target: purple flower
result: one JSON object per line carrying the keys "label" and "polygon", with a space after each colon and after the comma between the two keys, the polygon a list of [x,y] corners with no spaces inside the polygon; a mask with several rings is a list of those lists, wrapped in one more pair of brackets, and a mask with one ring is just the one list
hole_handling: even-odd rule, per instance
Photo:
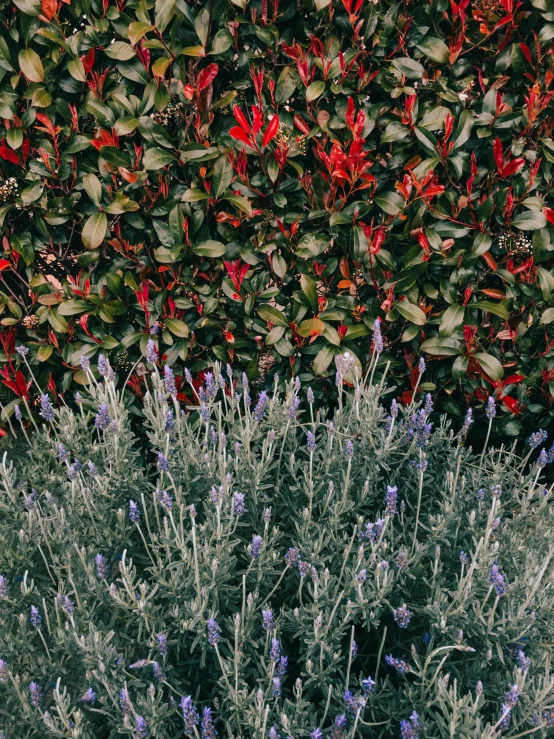
{"label": "purple flower", "polygon": [[317,728],[312,732],[310,732],[310,739],[323,739],[323,735],[321,729]]}
{"label": "purple flower", "polygon": [[493,396],[489,396],[487,400],[487,404],[485,414],[488,420],[493,420],[497,413],[496,409],[496,405],[495,400]]}
{"label": "purple flower", "polygon": [[110,366],[107,358],[101,353],[98,358],[98,370],[101,376],[107,378],[110,373]]}
{"label": "purple flower", "polygon": [[4,599],[8,597],[8,587],[7,580],[4,575],[0,575],[0,599]]}
{"label": "purple flower", "polygon": [[251,548],[250,552],[253,559],[258,559],[261,553],[263,542],[263,538],[258,535],[253,535],[252,539]]}
{"label": "purple flower", "polygon": [[153,339],[149,339],[147,343],[146,354],[146,358],[148,363],[154,365],[157,363],[158,353],[156,345]]}
{"label": "purple flower", "polygon": [[205,403],[201,404],[200,412],[200,416],[203,421],[207,423],[209,423],[210,419],[210,412],[208,408]]}
{"label": "purple flower", "polygon": [[418,739],[418,733],[421,728],[421,725],[418,714],[414,711],[411,715],[409,720],[402,720],[400,723],[401,729],[402,739]]}
{"label": "purple flower", "polygon": [[98,553],[95,558],[96,573],[99,580],[106,579],[107,575],[107,567],[105,558],[102,554]]}
{"label": "purple flower", "polygon": [[279,662],[281,654],[280,650],[280,646],[278,641],[276,638],[272,638],[271,640],[270,659],[275,662]]}
{"label": "purple flower", "polygon": [[146,739],[148,730],[146,721],[143,716],[137,714],[135,721],[136,739]]}
{"label": "purple flower", "polygon": [[140,511],[136,503],[132,499],[129,502],[129,519],[134,523],[138,525],[140,521],[141,516]]}
{"label": "purple flower", "polygon": [[157,465],[159,470],[168,472],[170,468],[170,464],[168,459],[162,454],[164,453],[159,452],[157,456]]}
{"label": "purple flower", "polygon": [[96,694],[90,686],[86,691],[81,698],[81,701],[88,704],[89,705],[94,705],[94,704],[96,700]]}
{"label": "purple flower", "polygon": [[362,681],[362,689],[365,696],[368,696],[372,694],[374,690],[376,684],[374,680],[369,676]]}
{"label": "purple flower", "polygon": [[418,370],[420,374],[423,374],[426,370],[426,364],[425,360],[422,356],[419,360],[418,366]]}
{"label": "purple flower", "polygon": [[174,430],[175,422],[173,414],[171,410],[168,410],[165,421],[164,425],[164,429],[166,433],[170,433]]}
{"label": "purple flower", "polygon": [[397,568],[401,571],[407,569],[409,562],[407,554],[403,551],[400,551],[395,559],[395,564]]}
{"label": "purple flower", "polygon": [[379,318],[375,318],[373,326],[373,338],[374,348],[376,353],[381,353],[384,347],[383,344],[383,340],[381,330],[380,322]]}
{"label": "purple flower", "polygon": [[343,697],[346,703],[347,709],[350,714],[354,716],[365,707],[366,701],[365,697],[359,696],[354,696],[349,690],[345,690]]}
{"label": "purple flower", "polygon": [[74,606],[70,598],[66,595],[63,599],[62,606],[63,610],[70,615],[74,613]]}
{"label": "purple flower", "polygon": [[461,437],[466,435],[473,420],[473,412],[471,408],[468,408],[464,422],[460,432]]}
{"label": "purple flower", "polygon": [[285,656],[281,656],[279,661],[275,668],[275,675],[281,679],[283,679],[286,674],[288,665],[288,658]]}
{"label": "purple flower", "polygon": [[299,550],[295,547],[290,547],[285,556],[285,561],[288,566],[291,567],[295,567],[300,560],[300,554]]}
{"label": "purple flower", "polygon": [[309,562],[303,561],[298,562],[298,567],[299,573],[301,577],[306,577],[311,571],[312,567]]}
{"label": "purple flower", "polygon": [[469,560],[468,556],[463,550],[461,551],[460,552],[459,557],[460,561],[463,566],[467,565]]}
{"label": "purple flower", "polygon": [[41,394],[40,399],[41,404],[40,415],[47,421],[52,421],[54,417],[54,411],[50,402],[48,394]]}
{"label": "purple flower", "polygon": [[0,659],[0,683],[5,682],[7,674],[6,669],[6,662],[2,659]]}
{"label": "purple flower", "polygon": [[354,454],[354,449],[352,440],[348,440],[346,444],[346,449],[345,451],[347,458],[352,459]]}
{"label": "purple flower", "polygon": [[275,627],[273,612],[270,608],[266,610],[262,610],[262,625],[265,631],[272,631]]}
{"label": "purple flower", "polygon": [[391,517],[397,515],[397,493],[398,489],[397,486],[387,486],[385,515]]}
{"label": "purple flower", "polygon": [[359,540],[363,542],[364,541],[369,541],[374,544],[378,542],[382,535],[384,524],[385,523],[384,519],[379,519],[374,523],[366,523],[362,529],[359,534]]}
{"label": "purple flower", "polygon": [[217,388],[215,382],[213,373],[207,372],[205,375],[205,391],[208,399],[213,400],[217,393]]}
{"label": "purple flower", "polygon": [[65,461],[68,457],[69,453],[62,443],[58,443],[58,456],[61,461]]}
{"label": "purple flower", "polygon": [[548,460],[548,456],[546,450],[543,448],[540,453],[537,459],[537,464],[540,469],[542,469],[547,464]]}
{"label": "purple flower", "polygon": [[38,607],[32,605],[30,608],[31,613],[30,620],[31,624],[37,629],[40,629],[42,621],[42,617],[38,608]]}
{"label": "purple flower", "polygon": [[98,408],[98,412],[95,418],[95,427],[100,430],[105,430],[110,424],[112,420],[110,416],[107,404],[101,403]]}
{"label": "purple flower", "polygon": [[16,418],[19,422],[22,422],[22,413],[19,404],[16,404],[14,408],[14,414]]}
{"label": "purple flower", "polygon": [[399,625],[400,628],[407,628],[410,622],[412,615],[410,611],[404,606],[397,608],[393,613],[395,622]]}
{"label": "purple flower", "polygon": [[531,664],[531,660],[525,656],[523,649],[518,649],[516,656],[516,661],[520,669],[524,671],[529,671]]}
{"label": "purple flower", "polygon": [[337,715],[332,729],[331,735],[331,739],[342,739],[344,730],[347,726],[347,718],[345,714]]}
{"label": "purple flower", "polygon": [[158,644],[158,650],[161,656],[165,656],[167,653],[167,640],[165,634],[160,633],[156,635],[156,639]]}
{"label": "purple flower", "polygon": [[396,400],[394,398],[391,403],[390,411],[390,415],[392,419],[394,419],[398,416],[399,410],[399,406]]}
{"label": "purple flower", "polygon": [[548,434],[545,430],[541,429],[531,435],[528,440],[528,443],[531,449],[535,449],[547,440]]}
{"label": "purple flower", "polygon": [[351,660],[355,660],[358,654],[358,647],[357,643],[354,639],[352,642],[351,649]]}
{"label": "purple flower", "polygon": [[24,357],[28,354],[29,350],[29,348],[24,346],[25,345],[20,345],[16,347],[16,351],[20,356]]}
{"label": "purple flower", "polygon": [[307,431],[307,447],[310,452],[311,452],[315,451],[316,447],[316,443],[315,436],[311,431]]}
{"label": "purple flower", "polygon": [[86,356],[82,356],[80,359],[80,365],[81,367],[85,372],[89,370],[90,366],[90,359]]}
{"label": "purple flower", "polygon": [[98,470],[96,466],[93,462],[89,460],[88,465],[89,472],[93,477],[97,477],[99,474]]}
{"label": "purple flower", "polygon": [[192,696],[181,698],[180,706],[182,710],[183,715],[185,734],[191,734],[194,732],[194,728],[199,722],[199,715],[197,710],[192,701]]}
{"label": "purple flower", "polygon": [[548,452],[548,456],[547,460],[549,464],[550,463],[554,462],[554,443],[553,443],[550,448]]}
{"label": "purple flower", "polygon": [[307,400],[310,405],[311,405],[314,403],[314,399],[315,400],[313,391],[311,387],[309,387],[307,391]]}
{"label": "purple flower", "polygon": [[208,633],[208,641],[210,645],[214,646],[220,641],[221,630],[216,622],[214,618],[210,618],[207,623]]}
{"label": "purple flower", "polygon": [[428,417],[432,412],[433,410],[433,401],[431,393],[427,393],[425,397],[424,411]]}
{"label": "purple flower", "polygon": [[367,576],[367,571],[365,568],[361,570],[356,574],[356,582],[361,585],[366,582]]}
{"label": "purple flower", "polygon": [[489,576],[489,582],[493,585],[497,595],[500,596],[505,594],[507,587],[504,575],[500,571],[497,563],[493,563]]}
{"label": "purple flower", "polygon": [[277,699],[281,698],[281,682],[280,678],[276,677],[275,676],[272,680],[272,698]]}
{"label": "purple flower", "polygon": [[177,393],[174,374],[172,368],[168,365],[164,365],[164,385],[166,392],[170,395],[176,395]]}
{"label": "purple flower", "polygon": [[31,705],[36,708],[38,708],[40,704],[42,696],[40,688],[37,683],[33,681],[30,683],[29,688]]}
{"label": "purple flower", "polygon": [[203,710],[201,727],[202,731],[201,739],[216,739],[218,733],[214,727],[212,715],[210,708],[206,706]]}
{"label": "purple flower", "polygon": [[254,418],[257,423],[261,422],[264,418],[266,414],[266,409],[268,402],[268,397],[266,391],[262,391],[259,396],[257,403],[254,410]]}
{"label": "purple flower", "polygon": [[399,676],[404,676],[411,671],[411,666],[401,659],[395,658],[391,655],[387,655],[385,658],[386,663],[394,668]]}
{"label": "purple flower", "polygon": [[291,405],[290,405],[288,413],[290,420],[295,420],[298,409],[300,405],[300,398],[296,396],[295,396],[293,400]]}
{"label": "purple flower", "polygon": [[233,499],[233,511],[235,516],[239,517],[246,512],[245,501],[245,495],[241,493],[235,493]]}

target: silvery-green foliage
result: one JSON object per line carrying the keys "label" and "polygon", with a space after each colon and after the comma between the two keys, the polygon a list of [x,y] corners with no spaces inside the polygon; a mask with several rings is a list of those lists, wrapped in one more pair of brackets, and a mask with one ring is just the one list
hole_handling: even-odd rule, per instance
{"label": "silvery-green foliage", "polygon": [[554,718],[554,687],[550,670],[554,599],[551,490],[544,487],[535,451],[524,461],[505,448],[474,456],[444,423],[432,430],[425,408],[391,409],[382,388],[352,381],[356,390],[344,393],[332,420],[309,399],[304,413],[298,408],[308,389],[294,383],[255,398],[245,378],[208,376],[193,408],[180,409],[170,371],[160,375],[153,365],[145,407],[149,444],[144,450],[133,437],[109,367],[102,366],[100,375],[88,368],[90,395],[75,412],[64,407],[26,442],[5,451],[0,468],[0,726],[6,737],[195,737],[294,737],[487,738],[551,735]]}

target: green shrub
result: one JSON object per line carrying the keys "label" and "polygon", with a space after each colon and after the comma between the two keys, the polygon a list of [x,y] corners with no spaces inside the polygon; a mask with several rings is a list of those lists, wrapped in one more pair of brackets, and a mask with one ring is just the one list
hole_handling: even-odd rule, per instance
{"label": "green shrub", "polygon": [[0,145],[6,202],[0,211],[5,236],[1,300],[5,325],[14,324],[32,347],[32,358],[46,383],[50,372],[60,392],[85,380],[78,359],[103,349],[124,367],[144,353],[149,331],[158,331],[160,349],[170,363],[186,358],[194,374],[218,360],[240,364],[252,379],[272,365],[332,389],[333,357],[346,348],[366,361],[370,356],[369,331],[376,316],[382,318],[392,377],[409,393],[411,373],[421,351],[432,356],[426,390],[437,390],[442,409],[463,418],[468,401],[483,402],[494,389],[503,412],[497,423],[505,434],[518,435],[522,417],[541,414],[541,426],[551,422],[554,374],[549,328],[554,318],[552,163],[552,32],[550,4],[535,0],[516,5],[510,0],[400,3],[309,0],[301,4],[242,0],[127,2],[16,0],[1,10],[5,30],[0,51],[0,107],[7,131]]}
{"label": "green shrub", "polygon": [[0,468],[0,725],[6,737],[179,737],[289,737],[487,738],[553,735],[554,713],[551,655],[553,607],[552,490],[540,483],[541,470],[554,452],[536,454],[546,435],[537,431],[524,461],[505,449],[472,454],[444,421],[434,430],[429,423],[430,403],[400,414],[395,403],[385,411],[381,387],[358,384],[349,356],[341,364],[342,375],[357,386],[347,395],[338,375],[339,407],[332,424],[307,389],[308,413],[297,410],[305,391],[297,382],[250,403],[248,380],[232,384],[218,374],[206,378],[199,412],[181,413],[176,402],[173,371],[155,372],[144,404],[149,444],[141,450],[129,429],[128,414],[116,390],[108,362],[101,356],[99,383],[88,368],[91,396],[82,399],[79,410],[54,410],[45,394],[40,403],[46,426],[4,454]]}

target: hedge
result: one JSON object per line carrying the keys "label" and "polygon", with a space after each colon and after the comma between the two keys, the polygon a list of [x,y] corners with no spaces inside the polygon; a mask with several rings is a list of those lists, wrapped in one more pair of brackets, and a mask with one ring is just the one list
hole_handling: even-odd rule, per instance
{"label": "hedge", "polygon": [[[553,419],[554,215],[552,196],[553,8],[546,0],[402,3],[314,0],[302,3],[159,0],[155,3],[15,0],[2,6],[0,114],[6,129],[1,144],[3,258],[0,263],[5,418],[30,378],[14,352],[16,338],[31,347],[29,361],[40,381],[70,398],[86,380],[79,359],[108,351],[122,379],[144,353],[149,336],[155,336],[160,354],[169,364],[187,364],[195,377],[219,360],[244,369],[251,380],[291,372],[331,396],[336,356],[350,350],[366,366],[371,350],[370,330],[379,318],[384,342],[382,360],[408,402],[418,377],[418,357],[426,356],[428,368],[417,392],[435,392],[440,408],[462,418],[468,404],[482,405],[492,392],[499,403],[498,431],[516,436],[531,417],[546,427]],[[129,402],[144,392],[143,379],[132,373]]]}

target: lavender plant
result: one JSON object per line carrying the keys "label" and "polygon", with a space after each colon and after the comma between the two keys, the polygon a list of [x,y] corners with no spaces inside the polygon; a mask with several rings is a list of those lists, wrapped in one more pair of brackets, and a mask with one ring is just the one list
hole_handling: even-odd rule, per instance
{"label": "lavender plant", "polygon": [[[444,738],[550,736],[554,726],[554,684],[550,665],[554,601],[551,488],[541,484],[543,469],[553,455],[541,451],[535,435],[523,461],[509,449],[470,451],[444,420],[434,429],[429,421],[432,404],[400,410],[382,387],[363,382],[348,354],[338,364],[339,407],[332,420],[297,381],[254,398],[247,380],[216,370],[197,393],[199,406],[180,409],[171,368],[160,368],[157,353],[151,352],[151,387],[144,406],[149,443],[145,451],[131,434],[127,411],[116,391],[115,374],[103,357],[96,372],[86,363],[90,392],[75,412],[65,407],[54,411],[46,394],[40,399],[45,426],[4,453],[0,467],[0,727],[4,737],[144,737],[346,739],[357,737]],[[305,394],[308,412],[299,412]]]}

